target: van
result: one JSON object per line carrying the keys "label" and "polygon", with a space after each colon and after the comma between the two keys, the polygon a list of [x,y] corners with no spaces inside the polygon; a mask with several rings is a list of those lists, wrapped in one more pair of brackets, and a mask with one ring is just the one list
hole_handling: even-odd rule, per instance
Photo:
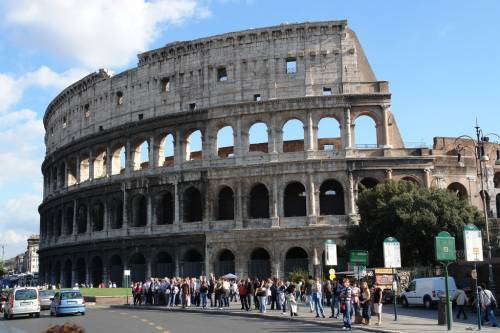
{"label": "van", "polygon": [[[429,309],[439,301],[440,297],[444,297],[446,288],[445,287],[445,277],[432,277],[430,278],[419,278],[412,280],[407,289],[401,293],[401,303],[403,307],[407,307],[410,305],[422,305],[427,309]],[[455,293],[457,288],[453,277],[448,277],[448,284],[450,299]]]}
{"label": "van", "polygon": [[37,288],[31,287],[25,287],[21,288],[15,288],[10,292],[6,301],[4,312],[4,319],[11,319],[15,316],[20,315],[28,315],[32,318],[34,316],[38,318],[40,317],[40,306],[39,293]]}

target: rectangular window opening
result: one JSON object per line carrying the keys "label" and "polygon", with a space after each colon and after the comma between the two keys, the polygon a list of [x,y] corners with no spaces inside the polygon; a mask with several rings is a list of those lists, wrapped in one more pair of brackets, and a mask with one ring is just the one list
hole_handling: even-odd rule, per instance
{"label": "rectangular window opening", "polygon": [[254,97],[254,101],[259,102],[261,101],[261,95],[259,94],[255,94]]}
{"label": "rectangular window opening", "polygon": [[328,87],[323,87],[323,96],[331,96],[332,94],[332,88]]}
{"label": "rectangular window opening", "polygon": [[161,86],[162,92],[164,92],[166,93],[170,91],[170,82],[169,78],[163,78],[161,82]]}
{"label": "rectangular window opening", "polygon": [[332,144],[325,144],[324,146],[324,150],[326,151],[330,151],[334,150],[334,145]]}
{"label": "rectangular window opening", "polygon": [[228,79],[226,67],[219,67],[217,70],[217,80],[220,82],[229,80]]}
{"label": "rectangular window opening", "polygon": [[189,106],[190,111],[194,111],[196,108],[196,103],[190,103]]}
{"label": "rectangular window opening", "polygon": [[144,116],[142,113],[138,115],[138,120],[142,120],[144,117]]}
{"label": "rectangular window opening", "polygon": [[297,63],[296,58],[287,58],[286,61],[286,73],[289,74],[296,74],[297,72]]}

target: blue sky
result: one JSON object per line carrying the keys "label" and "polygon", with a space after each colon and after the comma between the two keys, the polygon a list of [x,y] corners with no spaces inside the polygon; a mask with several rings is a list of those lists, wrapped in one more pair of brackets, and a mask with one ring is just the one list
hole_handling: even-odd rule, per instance
{"label": "blue sky", "polygon": [[[476,116],[486,132],[499,132],[500,111],[497,100],[500,95],[500,42],[500,1],[400,1],[330,1],[190,0],[98,0],[57,2],[49,0],[1,0],[0,7],[0,242],[7,244],[6,257],[12,256],[24,250],[26,235],[38,232],[37,207],[41,200],[42,185],[40,167],[44,154],[42,117],[46,106],[57,93],[70,83],[99,68],[110,68],[116,73],[136,65],[136,54],[178,40],[187,40],[216,34],[289,22],[347,19],[349,25],[357,34],[378,79],[389,81],[392,94],[392,109],[405,142],[432,142],[433,136],[455,136],[472,133]],[[369,143],[369,125],[356,127],[362,134],[361,141]]]}

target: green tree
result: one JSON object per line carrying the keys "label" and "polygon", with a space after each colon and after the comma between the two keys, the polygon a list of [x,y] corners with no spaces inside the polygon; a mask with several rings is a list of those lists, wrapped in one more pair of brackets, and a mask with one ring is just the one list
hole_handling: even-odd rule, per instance
{"label": "green tree", "polygon": [[362,189],[359,194],[357,202],[360,218],[360,223],[350,229],[347,238],[347,246],[351,249],[369,250],[370,254],[370,265],[383,266],[383,240],[389,236],[397,237],[401,244],[402,265],[407,266],[428,265],[434,263],[434,237],[441,231],[447,231],[456,237],[457,248],[461,248],[463,243],[463,228],[465,224],[471,223],[481,227],[483,223],[482,215],[477,208],[446,190],[421,188],[412,182],[404,181],[386,181],[371,189]]}

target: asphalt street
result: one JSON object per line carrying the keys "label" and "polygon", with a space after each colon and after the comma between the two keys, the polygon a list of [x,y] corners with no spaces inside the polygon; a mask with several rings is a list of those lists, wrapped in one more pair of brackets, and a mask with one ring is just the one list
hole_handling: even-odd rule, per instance
{"label": "asphalt street", "polygon": [[[23,317],[16,318],[12,320],[4,320],[2,315],[0,322],[0,333],[42,333],[50,324],[62,324],[66,322],[71,322],[84,327],[87,333],[223,333],[227,332],[250,333],[257,333],[261,332],[270,333],[274,332],[279,333],[283,332],[292,333],[323,333],[335,331],[342,331],[340,327],[334,328],[285,320],[271,320],[260,318],[251,318],[221,315],[156,311],[115,310],[106,308],[88,308],[85,316],[50,317],[48,312],[44,311],[39,319]],[[352,332],[362,332],[357,329]]]}

